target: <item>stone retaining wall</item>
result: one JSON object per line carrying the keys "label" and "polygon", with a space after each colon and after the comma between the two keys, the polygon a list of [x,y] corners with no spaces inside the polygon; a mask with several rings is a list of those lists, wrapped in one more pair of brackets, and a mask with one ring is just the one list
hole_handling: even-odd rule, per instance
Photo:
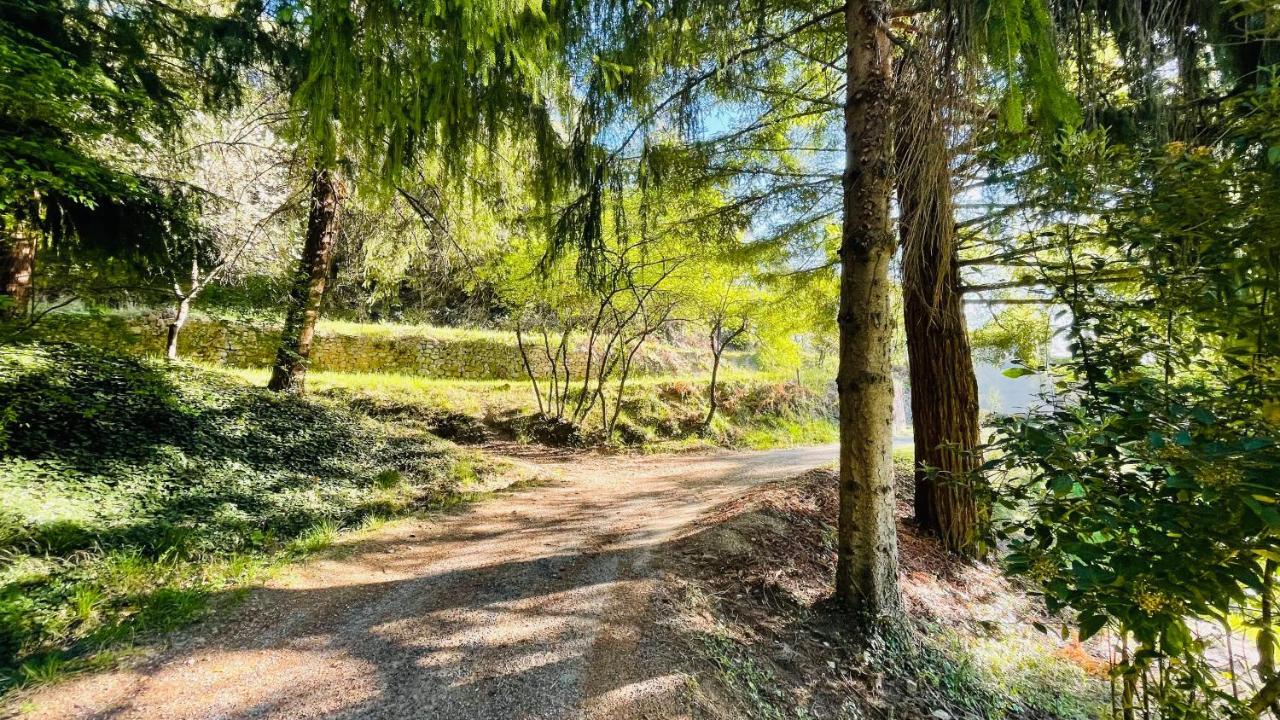
{"label": "stone retaining wall", "polygon": [[[384,334],[339,334],[317,331],[311,367],[321,371],[402,373],[429,377],[463,379],[524,379],[526,375],[514,335],[467,338],[431,336],[431,328],[422,328],[420,333],[410,331]],[[29,332],[38,340],[75,342],[132,354],[163,354],[168,320],[163,314],[117,314],[95,315],[66,313],[47,316]],[[269,367],[274,361],[280,329],[226,320],[194,317],[189,320],[179,338],[180,356],[193,360],[236,367]],[[636,374],[687,374],[707,371],[707,353],[650,342],[636,358]],[[549,366],[539,346],[528,350],[537,374],[546,376]],[[571,362],[578,367],[585,359],[584,351],[571,352]]]}

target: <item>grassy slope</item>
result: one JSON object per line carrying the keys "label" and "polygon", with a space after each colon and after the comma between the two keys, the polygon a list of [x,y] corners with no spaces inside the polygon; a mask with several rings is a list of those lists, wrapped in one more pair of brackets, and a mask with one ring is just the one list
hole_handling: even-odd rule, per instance
{"label": "grassy slope", "polygon": [[324,546],[339,530],[454,498],[489,467],[412,423],[388,423],[331,400],[276,396],[223,373],[126,358],[70,346],[0,347],[0,687],[55,675],[68,665],[85,665],[136,635],[166,631],[197,616],[216,593],[242,585],[273,562]]}
{"label": "grassy slope", "polygon": [[[642,377],[629,380],[616,440],[626,446],[649,451],[670,451],[716,446],[758,449],[835,441],[835,401],[793,382],[766,374],[731,370],[721,374],[719,412],[710,429],[702,426],[707,410],[707,379],[676,377]],[[478,431],[514,435],[516,439],[539,438],[527,419],[538,410],[529,382],[435,379],[399,374],[363,374],[315,372],[308,375],[308,386],[315,394],[352,403],[389,418],[415,415],[446,435],[445,423],[470,422]],[[257,385],[266,381],[267,370],[211,369]],[[598,411],[588,418],[585,430],[588,436],[599,424]]]}
{"label": "grassy slope", "polygon": [[[762,372],[744,368],[744,353],[729,351],[720,372],[723,399],[720,415],[709,429],[701,426],[706,413],[708,376],[635,376],[630,379],[616,442],[649,450],[680,450],[711,446],[759,448],[830,442],[835,439],[835,398],[822,398],[811,389],[825,384],[826,377],[805,379],[806,389],[797,389],[791,373]],[[462,416],[509,435],[514,417],[536,413],[537,406],[528,381],[439,379],[396,373],[311,372],[308,387],[317,394],[362,398],[372,404],[403,400],[418,410],[429,409],[437,414]],[[497,343],[515,346],[515,336],[510,331],[397,323],[367,323],[322,319],[316,330],[321,335],[385,338],[428,338],[455,343]],[[208,366],[203,367],[256,385],[265,383],[268,369]],[[155,309],[138,308],[110,312],[107,318],[152,317]],[[271,322],[230,314],[222,318],[260,328],[270,327]],[[84,312],[63,311],[53,317],[80,317],[80,322],[93,324],[98,317]],[[589,441],[600,422],[598,411],[588,418],[582,434]],[[54,333],[47,337],[81,342],[76,333]],[[215,317],[197,312],[195,317]],[[686,347],[682,352],[701,352]]]}

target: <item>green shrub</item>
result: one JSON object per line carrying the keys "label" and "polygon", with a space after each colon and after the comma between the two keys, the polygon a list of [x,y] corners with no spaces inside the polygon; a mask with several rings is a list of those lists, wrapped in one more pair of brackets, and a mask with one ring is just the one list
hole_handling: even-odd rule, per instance
{"label": "green shrub", "polygon": [[[997,527],[1009,550],[1007,566],[1044,596],[1050,612],[1073,612],[1082,641],[1107,629],[1125,649],[1114,667],[1123,703],[1158,706],[1162,717],[1194,718],[1243,716],[1250,712],[1230,689],[1233,679],[1219,671],[1209,642],[1197,636],[1197,625],[1224,626],[1235,615],[1247,615],[1261,657],[1272,647],[1276,621],[1266,607],[1276,593],[1276,558],[1280,558],[1280,475],[1280,428],[1259,417],[1258,403],[1249,401],[1247,384],[1220,385],[1216,378],[1187,370],[1181,377],[1142,361],[1147,349],[1133,340],[1147,330],[1138,321],[1108,319],[1092,332],[1106,339],[1121,338],[1073,365],[1041,411],[997,420],[993,459],[988,464],[1003,481]],[[1175,357],[1165,367],[1179,368]]]}

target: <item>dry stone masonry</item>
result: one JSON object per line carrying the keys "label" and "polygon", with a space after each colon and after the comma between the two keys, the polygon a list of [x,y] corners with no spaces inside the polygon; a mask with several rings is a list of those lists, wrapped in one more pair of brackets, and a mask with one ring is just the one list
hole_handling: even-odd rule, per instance
{"label": "dry stone masonry", "polygon": [[[339,334],[318,330],[311,365],[319,371],[401,373],[435,378],[516,380],[526,377],[514,335],[495,333],[460,338],[454,333],[432,334],[433,327],[405,327],[402,332]],[[38,340],[76,342],[126,353],[163,355],[168,318],[161,313],[92,315],[69,313],[48,316],[33,329]],[[274,360],[279,337],[278,327],[192,316],[184,328],[179,341],[181,357],[201,362],[236,367],[269,367]],[[637,357],[636,373],[646,375],[698,373],[706,370],[706,360],[698,350],[667,346],[654,342]],[[540,376],[548,373],[548,363],[538,348],[530,348],[530,360]],[[579,363],[584,352],[578,349]]]}

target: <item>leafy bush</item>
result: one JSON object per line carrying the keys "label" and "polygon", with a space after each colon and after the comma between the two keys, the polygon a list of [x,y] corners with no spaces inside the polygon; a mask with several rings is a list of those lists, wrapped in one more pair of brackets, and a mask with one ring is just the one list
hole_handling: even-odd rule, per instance
{"label": "leafy bush", "polygon": [[460,476],[448,446],[415,426],[383,423],[330,401],[279,395],[195,369],[127,358],[71,345],[0,347],[0,640],[0,669],[11,681],[39,677],[42,670],[140,632],[165,629],[197,615],[213,590],[242,581],[263,560],[283,552],[303,552],[324,545],[338,529],[374,516],[390,515],[454,491]]}
{"label": "leafy bush", "polygon": [[[1275,664],[1275,591],[1280,549],[1280,328],[1275,316],[1280,280],[1280,243],[1268,209],[1280,199],[1275,167],[1258,162],[1258,139],[1238,130],[1229,147],[1216,149],[1171,142],[1161,154],[1128,168],[1143,180],[1106,202],[1107,214],[1096,224],[1063,226],[1056,241],[1067,255],[1055,299],[1069,309],[1072,360],[1058,369],[1057,386],[1040,411],[998,422],[993,466],[1005,470],[1009,568],[1033,582],[1053,610],[1074,610],[1082,638],[1109,629],[1116,641],[1116,705],[1126,717],[1196,718],[1255,717],[1280,700],[1280,675]],[[1243,633],[1257,648],[1252,660],[1242,657],[1201,630],[1215,627]],[[1102,269],[1127,271],[1126,284],[1116,287],[1091,280]],[[1278,108],[1248,113],[1274,125]],[[1106,157],[1109,168],[1123,167],[1122,154]],[[1230,665],[1214,663],[1214,655],[1230,657]]]}
{"label": "leafy bush", "polygon": [[1275,509],[1280,446],[1250,421],[1248,408],[1226,406],[1197,385],[1170,393],[1155,380],[1139,375],[1108,382],[1073,405],[1035,416],[1004,419],[998,427],[1001,464],[1021,478],[1002,499],[1015,513],[1030,510],[1030,516],[1013,515],[1008,569],[1033,581],[1043,593],[1051,611],[1074,609],[1083,640],[1108,627],[1133,646],[1116,671],[1133,686],[1126,691],[1132,697],[1149,673],[1163,675],[1157,701],[1176,717],[1213,716],[1236,704],[1204,656],[1205,646],[1193,633],[1192,621],[1199,618],[1220,627],[1272,589],[1280,516]]}

